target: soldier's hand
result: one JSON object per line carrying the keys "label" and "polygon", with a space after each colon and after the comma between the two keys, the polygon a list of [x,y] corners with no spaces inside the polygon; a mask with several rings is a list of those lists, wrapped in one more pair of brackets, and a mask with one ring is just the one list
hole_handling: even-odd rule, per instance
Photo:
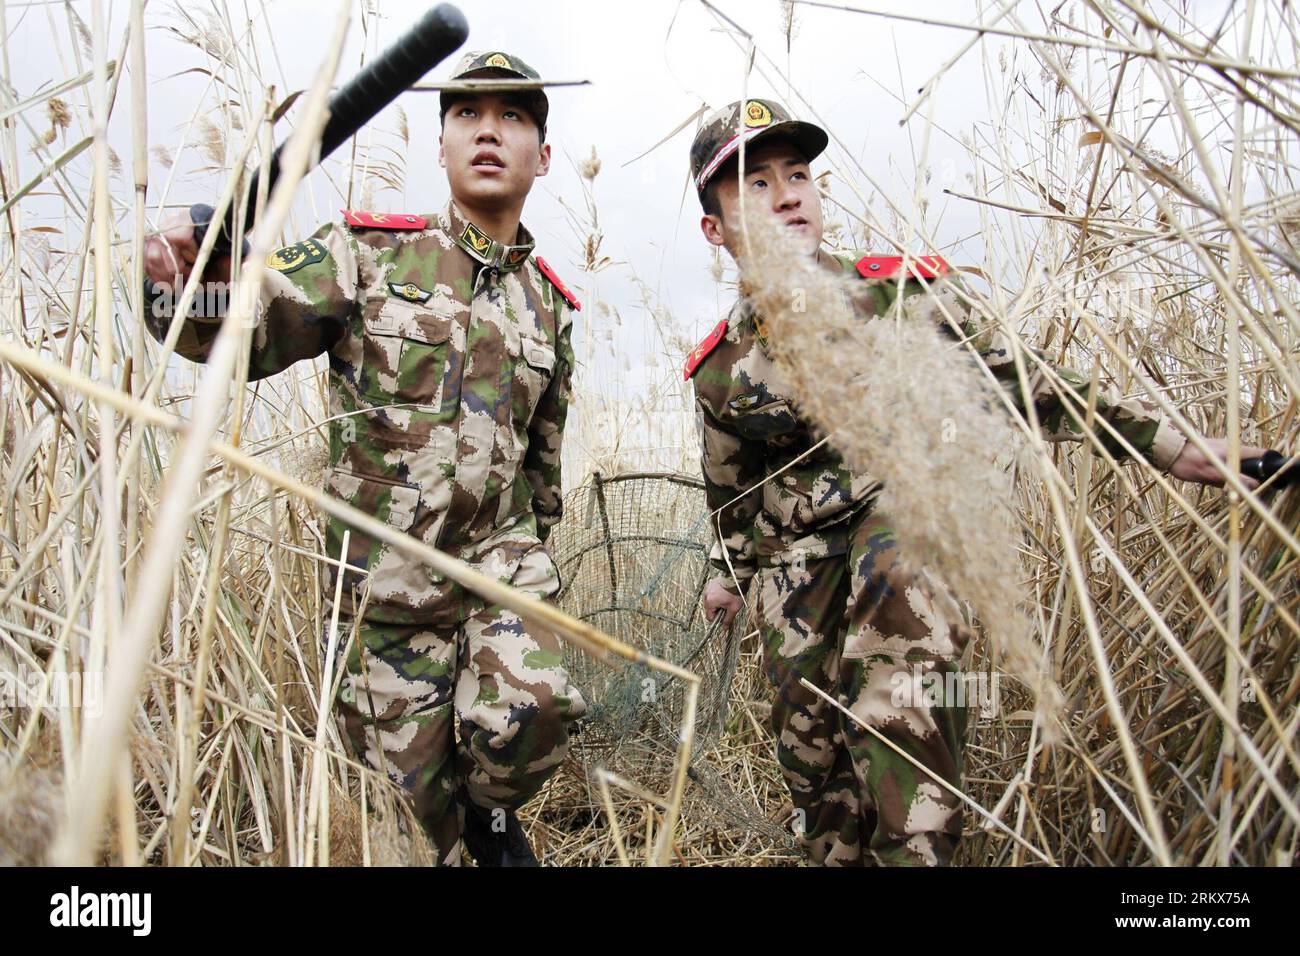
{"label": "soldier's hand", "polygon": [[[1170,469],[1170,474],[1181,479],[1221,487],[1224,483],[1223,476],[1210,459],[1192,442],[1188,441]],[[1227,461],[1227,440],[1223,438],[1208,438],[1205,443],[1221,461]],[[1241,445],[1239,459],[1262,456],[1268,449],[1250,445]],[[1247,488],[1252,490],[1260,484],[1251,477],[1244,475],[1240,478]]]}
{"label": "soldier's hand", "polygon": [[[194,225],[188,211],[172,214],[161,223],[157,234],[149,237],[144,244],[145,274],[156,283],[178,286],[188,281],[198,254],[198,247],[194,235]],[[206,278],[215,281],[229,281],[229,256],[223,256],[210,263],[206,271]]]}
{"label": "soldier's hand", "polygon": [[727,587],[727,580],[723,578],[715,578],[706,585],[703,597],[705,616],[710,621],[714,620],[720,611],[724,616],[723,625],[728,628],[736,616],[744,606],[742,598]]}

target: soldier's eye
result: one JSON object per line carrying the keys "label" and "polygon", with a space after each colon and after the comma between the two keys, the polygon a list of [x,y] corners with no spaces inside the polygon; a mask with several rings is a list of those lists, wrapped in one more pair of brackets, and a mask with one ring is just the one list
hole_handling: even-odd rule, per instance
{"label": "soldier's eye", "polygon": [[757,179],[751,183],[751,189],[758,189],[765,188],[767,184],[765,180]]}
{"label": "soldier's eye", "polygon": [[463,106],[458,110],[457,115],[460,116],[470,116],[474,115],[474,111],[472,107],[467,106]]}
{"label": "soldier's eye", "polygon": [[517,111],[513,110],[508,110],[503,113],[504,118],[519,119],[519,115]]}

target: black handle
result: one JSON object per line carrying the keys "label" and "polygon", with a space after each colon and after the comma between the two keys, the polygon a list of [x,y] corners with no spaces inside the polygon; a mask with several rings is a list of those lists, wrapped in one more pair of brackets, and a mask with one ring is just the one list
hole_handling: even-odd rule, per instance
{"label": "black handle", "polygon": [[[329,119],[322,133],[318,162],[328,156],[392,101],[462,45],[468,36],[468,24],[462,12],[452,4],[440,4],[428,11],[420,21],[329,99]],[[232,248],[235,208],[233,204],[228,210],[213,252],[214,256],[229,253]],[[243,226],[247,232],[253,226],[259,174],[254,171],[250,184]],[[196,223],[194,234],[196,244],[202,243],[212,213],[209,206],[206,220],[200,224],[200,205],[191,209],[191,217]],[[270,162],[268,190],[274,186],[279,174],[282,146],[277,148]]]}
{"label": "black handle", "polygon": [[1263,456],[1244,459],[1240,462],[1242,474],[1253,478],[1262,483],[1277,475],[1274,486],[1287,485],[1300,480],[1300,460],[1291,459],[1274,450],[1268,450]]}

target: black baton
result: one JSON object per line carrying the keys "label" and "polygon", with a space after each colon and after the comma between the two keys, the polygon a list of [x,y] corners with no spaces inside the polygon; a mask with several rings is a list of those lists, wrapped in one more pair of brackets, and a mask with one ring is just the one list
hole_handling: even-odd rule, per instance
{"label": "black baton", "polygon": [[1241,462],[1241,474],[1254,478],[1262,484],[1277,475],[1273,482],[1274,486],[1288,485],[1300,480],[1300,460],[1289,458],[1275,450],[1267,450],[1263,456],[1244,459]]}
{"label": "black baton", "polygon": [[[328,156],[392,101],[463,44],[469,34],[466,19],[458,8],[450,4],[440,4],[427,12],[419,22],[331,97],[328,104],[329,116],[321,137],[318,162]],[[213,250],[213,256],[228,254],[233,246],[236,207],[232,204],[225,217]],[[196,244],[201,245],[214,213],[213,207],[197,203],[190,210]],[[254,171],[250,182],[242,230],[246,232],[253,227],[260,171]],[[268,173],[268,193],[279,177],[281,144],[271,158]]]}

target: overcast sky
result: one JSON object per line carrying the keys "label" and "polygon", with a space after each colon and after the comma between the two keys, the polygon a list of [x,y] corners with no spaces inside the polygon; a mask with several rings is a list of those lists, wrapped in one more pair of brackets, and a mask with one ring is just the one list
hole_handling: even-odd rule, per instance
{"label": "overcast sky", "polygon": [[[595,147],[603,165],[594,187],[604,240],[602,252],[615,261],[599,278],[599,294],[621,307],[635,300],[631,272],[652,287],[672,313],[692,330],[708,330],[719,309],[710,271],[711,251],[698,232],[699,207],[685,176],[693,124],[644,157],[632,162],[704,105],[715,108],[741,96],[746,84],[742,38],[696,0],[489,2],[462,3],[471,27],[468,49],[498,48],[520,54],[547,78],[592,81],[589,87],[554,89],[548,135],[556,156],[553,170],[532,195],[524,219],[539,239],[539,249],[573,287],[591,294],[593,279],[580,274],[581,240],[559,202],[584,211],[580,181],[572,166]],[[912,163],[907,130],[898,130],[899,92],[908,97],[969,34],[821,9],[798,8],[793,53],[786,55],[781,5],[773,0],[719,0],[717,7],[753,36],[759,51],[775,61],[868,171],[883,181],[909,188]],[[184,204],[215,196],[219,176],[180,174],[209,164],[199,152],[178,150],[195,110],[207,114],[219,99],[207,75],[180,71],[212,64],[167,28],[187,28],[175,4],[153,0],[147,5],[150,139],[180,159],[166,202]],[[260,60],[262,77],[284,91],[308,86],[329,36],[333,4],[292,0],[258,4],[227,0],[223,3],[189,2],[184,7],[200,23],[224,8],[239,32],[240,53]],[[8,8],[10,73],[21,97],[78,71],[62,5],[17,3]],[[441,206],[448,190],[436,162],[437,94],[411,92],[399,99],[410,127],[405,196],[389,190],[374,195],[375,207],[426,213]],[[383,48],[420,17],[425,4],[387,1],[362,35],[362,6],[357,3],[341,78],[355,72],[363,48]],[[951,72],[934,118],[957,132],[979,117],[982,97],[978,49]],[[318,179],[296,213],[293,230],[304,234],[343,205],[341,197]],[[129,167],[129,88],[124,82],[115,108],[114,143]],[[961,177],[964,159],[950,143],[934,141],[930,163],[950,180]],[[399,148],[396,113],[390,108],[372,124],[371,143]],[[977,8],[973,2],[926,0],[926,15],[967,20]],[[747,93],[792,101],[787,88],[752,72]],[[110,48],[116,50],[129,8],[125,2],[108,2]],[[169,170],[155,162],[151,171],[151,202],[161,201]],[[915,11],[917,3],[886,0],[876,7]],[[81,0],[72,6],[88,24],[91,4]],[[443,77],[451,64],[443,64],[430,78]],[[962,231],[954,220],[951,240]]]}

